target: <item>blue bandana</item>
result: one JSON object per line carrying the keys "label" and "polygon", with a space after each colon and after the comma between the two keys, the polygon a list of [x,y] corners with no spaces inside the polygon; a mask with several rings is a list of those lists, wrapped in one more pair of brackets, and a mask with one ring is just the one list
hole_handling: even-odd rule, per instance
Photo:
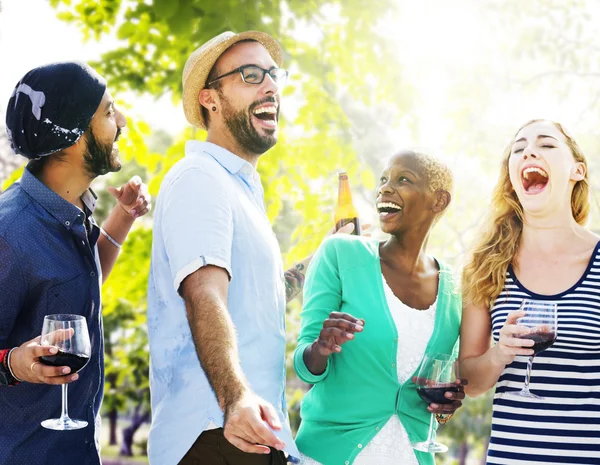
{"label": "blue bandana", "polygon": [[65,62],[45,65],[31,70],[18,82],[8,103],[6,118],[6,128],[9,140],[14,151],[30,159],[36,159],[62,150],[76,143],[87,128],[103,97],[106,89],[106,81],[88,65],[82,62]]}

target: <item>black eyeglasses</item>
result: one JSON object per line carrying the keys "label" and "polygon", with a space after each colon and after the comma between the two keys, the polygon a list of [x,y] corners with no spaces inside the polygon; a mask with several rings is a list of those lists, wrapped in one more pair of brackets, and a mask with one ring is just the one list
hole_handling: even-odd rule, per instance
{"label": "black eyeglasses", "polygon": [[281,87],[285,86],[288,75],[288,71],[281,68],[264,69],[255,65],[244,65],[220,76],[206,84],[206,88],[219,80],[223,78],[236,73],[239,72],[244,82],[248,84],[255,84],[257,85],[262,83],[266,74],[269,74],[274,81]]}

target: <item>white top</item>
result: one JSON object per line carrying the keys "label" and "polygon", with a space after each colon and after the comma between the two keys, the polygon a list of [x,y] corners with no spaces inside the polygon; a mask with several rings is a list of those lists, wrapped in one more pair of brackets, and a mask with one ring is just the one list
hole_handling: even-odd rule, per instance
{"label": "white top", "polygon": [[[425,350],[433,332],[437,300],[426,310],[417,310],[409,307],[396,297],[382,275],[384,289],[389,308],[398,332],[397,369],[398,380],[401,385],[414,373],[425,354]],[[418,461],[414,453],[407,434],[397,415],[393,415],[379,432],[359,454],[352,465],[418,465]],[[303,455],[303,465],[321,465],[321,464]]]}

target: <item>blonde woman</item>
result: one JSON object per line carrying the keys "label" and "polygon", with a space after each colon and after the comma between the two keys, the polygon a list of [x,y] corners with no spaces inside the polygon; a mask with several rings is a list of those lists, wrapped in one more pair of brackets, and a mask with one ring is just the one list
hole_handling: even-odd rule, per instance
{"label": "blonde woman", "polygon": [[[518,130],[503,159],[500,178],[494,192],[490,216],[463,272],[463,312],[460,347],[461,373],[469,382],[465,390],[470,397],[482,394],[495,386],[492,431],[487,464],[599,464],[600,460],[600,264],[599,237],[584,227],[590,210],[587,162],[579,147],[560,124],[542,120],[533,120]],[[528,357],[533,354],[533,340],[517,338],[528,334],[528,329],[516,322],[525,313],[518,310],[524,298],[558,303],[558,338],[551,347],[537,356],[531,379],[531,390],[544,398],[533,399],[507,394],[522,388]],[[490,334],[494,343],[490,348]]]}

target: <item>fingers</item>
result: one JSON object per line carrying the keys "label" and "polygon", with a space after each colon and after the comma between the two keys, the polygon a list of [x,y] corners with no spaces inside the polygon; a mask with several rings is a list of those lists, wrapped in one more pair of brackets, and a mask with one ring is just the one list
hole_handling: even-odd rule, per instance
{"label": "fingers", "polygon": [[437,414],[449,414],[453,413],[462,406],[462,402],[457,400],[451,403],[445,404],[432,403],[426,408],[429,412]]}
{"label": "fingers", "polygon": [[[45,347],[59,344],[69,340],[73,337],[74,333],[74,328],[67,328],[65,329],[60,329],[47,334],[44,337],[42,342],[41,340],[42,347]],[[46,353],[42,354],[46,356]],[[41,354],[37,356],[42,356]]]}
{"label": "fingers", "polygon": [[516,324],[518,319],[525,316],[527,312],[520,310],[509,313],[506,320],[505,325],[514,325]]}
{"label": "fingers", "polygon": [[138,196],[135,202],[135,206],[130,210],[130,214],[136,218],[144,215],[151,210],[151,197],[145,184],[142,184],[139,191]]}
{"label": "fingers", "polygon": [[129,184],[133,189],[137,190],[142,184],[142,180],[140,176],[136,175],[130,179]]}
{"label": "fingers", "polygon": [[348,223],[340,228],[334,233],[337,234],[350,234],[354,231],[355,227],[354,223]]}
{"label": "fingers", "polygon": [[[73,375],[52,376],[44,377],[45,376],[38,377],[39,383],[55,385],[68,384],[75,381],[79,378],[78,373]],[[60,367],[65,369],[71,370],[67,367]],[[36,365],[36,371],[38,366],[40,365]],[[51,367],[54,368],[56,367]]]}
{"label": "fingers", "polygon": [[358,319],[348,314],[340,312],[332,312],[327,320],[325,320],[317,342],[317,347],[321,355],[329,355],[335,352],[341,352],[341,345],[355,338],[354,333],[363,331],[364,327],[364,320]]}
{"label": "fingers", "polygon": [[58,351],[57,347],[49,346],[41,346],[35,343],[36,339],[25,344],[13,351],[11,358],[11,365],[16,376],[20,379],[27,382],[39,384],[65,384],[78,380],[79,374],[71,374],[71,369],[66,366],[57,366],[46,365],[40,357],[55,355]]}
{"label": "fingers", "polygon": [[269,446],[281,450],[286,446],[268,427],[267,423],[273,427],[281,428],[281,424],[277,415],[274,409],[271,405],[259,398],[252,396],[248,396],[238,403],[227,416],[224,428],[224,434],[227,440],[235,446],[246,452],[253,453],[269,453]]}
{"label": "fingers", "polygon": [[251,431],[251,435],[255,443],[272,447],[281,450],[286,446],[266,425],[263,421],[254,421],[249,423],[249,425],[252,429]]}
{"label": "fingers", "polygon": [[227,432],[225,432],[224,435],[227,440],[233,445],[244,452],[250,453],[261,454],[269,454],[270,450],[268,447],[252,443],[246,439],[234,435]]}
{"label": "fingers", "polygon": [[123,192],[123,187],[117,188],[108,185],[107,190],[111,195],[117,199],[119,199],[121,196]]}
{"label": "fingers", "polygon": [[346,342],[353,339],[355,337],[352,331],[342,329],[338,327],[324,327],[320,333],[320,337],[326,339],[334,339],[338,344]]}
{"label": "fingers", "polygon": [[349,314],[341,312],[331,312],[329,315],[328,319],[336,320],[337,319],[346,320],[352,323],[364,326],[364,319],[358,319]]}
{"label": "fingers", "polygon": [[323,328],[336,328],[348,332],[353,333],[358,332],[362,332],[364,328],[362,320],[358,320],[355,322],[346,319],[340,318],[327,318],[323,324]]}
{"label": "fingers", "polygon": [[263,403],[260,405],[261,411],[261,417],[263,421],[266,421],[269,426],[279,431],[282,427],[279,417],[276,412],[274,408],[268,403]]}

